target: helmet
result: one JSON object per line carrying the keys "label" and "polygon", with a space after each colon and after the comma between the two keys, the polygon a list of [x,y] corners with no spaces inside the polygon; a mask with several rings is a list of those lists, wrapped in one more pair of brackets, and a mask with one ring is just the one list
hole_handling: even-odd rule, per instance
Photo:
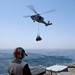
{"label": "helmet", "polygon": [[26,56],[28,55],[26,54],[24,49],[21,47],[17,47],[14,51],[13,53],[14,57],[18,59],[22,59]]}

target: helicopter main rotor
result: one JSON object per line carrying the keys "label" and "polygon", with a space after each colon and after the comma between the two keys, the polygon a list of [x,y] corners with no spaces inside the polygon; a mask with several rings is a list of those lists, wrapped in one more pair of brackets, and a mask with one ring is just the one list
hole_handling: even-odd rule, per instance
{"label": "helicopter main rotor", "polygon": [[[30,5],[26,7],[30,8],[29,9],[33,11],[36,15],[41,15],[39,14],[38,14],[34,7],[32,6],[34,5]],[[47,13],[57,11],[54,9],[52,9],[43,13],[40,14],[46,14]],[[27,16],[23,16],[26,17],[31,17],[33,15],[29,15]]]}

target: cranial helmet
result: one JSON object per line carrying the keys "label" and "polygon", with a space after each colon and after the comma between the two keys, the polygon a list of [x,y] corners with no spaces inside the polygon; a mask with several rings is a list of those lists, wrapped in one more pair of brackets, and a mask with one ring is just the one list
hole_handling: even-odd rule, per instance
{"label": "cranial helmet", "polygon": [[24,49],[22,47],[18,47],[14,50],[13,54],[15,58],[20,59],[24,58],[24,57],[28,55],[26,54]]}

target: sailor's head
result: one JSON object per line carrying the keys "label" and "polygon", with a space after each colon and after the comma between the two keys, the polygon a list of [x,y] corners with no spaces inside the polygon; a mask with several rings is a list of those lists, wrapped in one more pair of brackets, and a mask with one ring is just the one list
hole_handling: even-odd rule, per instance
{"label": "sailor's head", "polygon": [[25,56],[29,56],[25,53],[25,51],[22,47],[18,47],[14,50],[13,54],[16,59],[23,59]]}

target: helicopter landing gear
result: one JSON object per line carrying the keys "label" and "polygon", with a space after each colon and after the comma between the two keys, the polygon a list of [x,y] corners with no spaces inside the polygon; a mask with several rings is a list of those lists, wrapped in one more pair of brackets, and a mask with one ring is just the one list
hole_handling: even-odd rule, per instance
{"label": "helicopter landing gear", "polygon": [[35,22],[35,20],[32,21]]}

